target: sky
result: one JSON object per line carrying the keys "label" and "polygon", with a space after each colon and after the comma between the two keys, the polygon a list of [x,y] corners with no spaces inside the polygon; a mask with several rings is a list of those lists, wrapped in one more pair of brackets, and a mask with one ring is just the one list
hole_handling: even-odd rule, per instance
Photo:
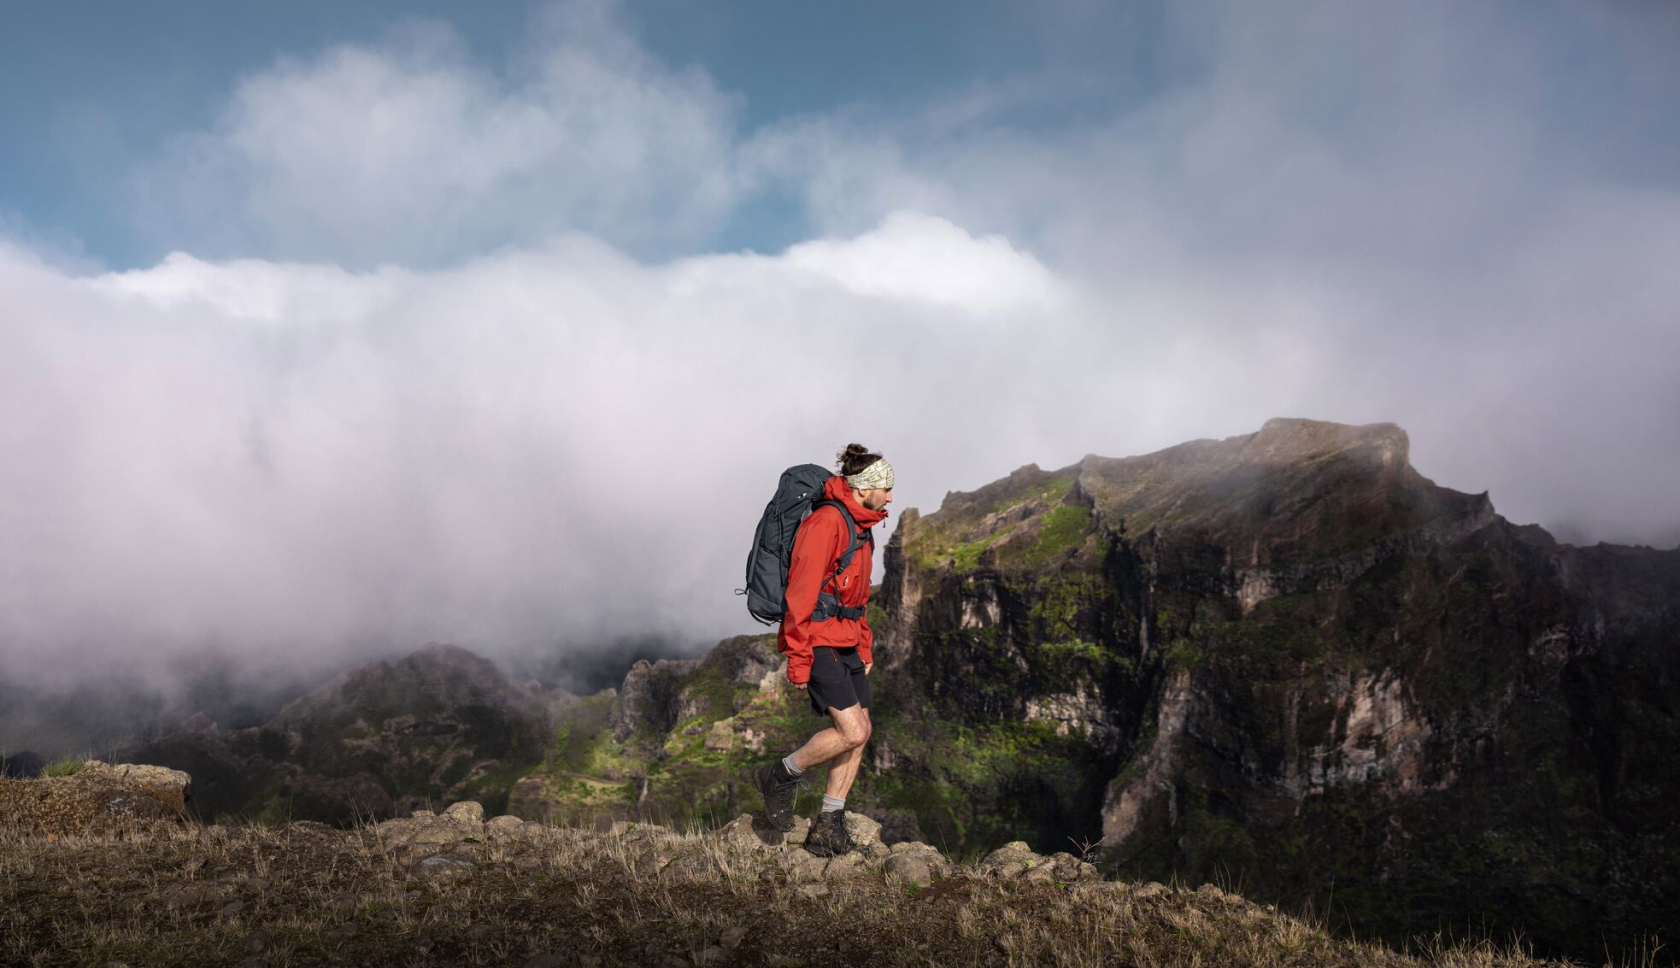
{"label": "sky", "polygon": [[576,0],[551,4],[305,3],[8,4],[0,60],[0,678],[52,687],[114,673],[169,684],[189,656],[230,655],[253,681],[445,640],[494,656],[540,658],[653,635],[699,645],[755,628],[736,596],[753,527],[781,471],[860,441],[886,454],[899,471],[892,518],[1035,463],[1047,468],[1251,432],[1276,415],[1405,427],[1419,472],[1575,542],[1680,544],[1680,68],[1680,6],[1650,2],[1298,2],[806,4]]}

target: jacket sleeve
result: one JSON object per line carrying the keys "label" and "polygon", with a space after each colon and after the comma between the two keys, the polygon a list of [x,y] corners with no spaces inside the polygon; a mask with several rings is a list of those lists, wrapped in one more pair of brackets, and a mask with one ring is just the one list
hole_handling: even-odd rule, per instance
{"label": "jacket sleeve", "polygon": [[783,651],[788,655],[788,680],[794,684],[808,681],[812,658],[811,619],[819,594],[839,555],[844,525],[838,513],[828,509],[822,509],[808,517],[796,533],[785,597],[786,610],[781,627]]}

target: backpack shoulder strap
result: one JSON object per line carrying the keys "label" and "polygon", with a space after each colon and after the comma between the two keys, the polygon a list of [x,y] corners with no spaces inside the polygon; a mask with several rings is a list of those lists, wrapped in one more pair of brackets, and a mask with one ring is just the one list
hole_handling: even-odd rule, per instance
{"label": "backpack shoulder strap", "polygon": [[852,515],[843,503],[829,498],[815,503],[814,507],[831,506],[838,510],[847,526],[848,542],[845,550],[838,559],[834,574],[837,578],[848,567],[859,548],[867,541],[873,547],[873,536],[872,529],[860,529]]}
{"label": "backpack shoulder strap", "polygon": [[833,618],[860,619],[867,615],[863,607],[847,607],[840,604],[838,583],[841,575],[849,566],[858,550],[867,542],[873,547],[873,537],[871,529],[859,529],[854,518],[843,503],[830,499],[825,499],[815,503],[814,508],[830,505],[838,509],[847,528],[848,540],[845,551],[839,556],[834,570],[825,583],[825,590],[819,593],[818,603],[813,613],[813,621],[825,621]]}

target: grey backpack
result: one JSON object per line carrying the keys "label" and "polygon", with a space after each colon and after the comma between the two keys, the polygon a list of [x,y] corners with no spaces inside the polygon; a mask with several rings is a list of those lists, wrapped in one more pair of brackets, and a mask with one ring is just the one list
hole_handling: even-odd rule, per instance
{"label": "grey backpack", "polygon": [[819,465],[807,464],[789,468],[781,476],[776,492],[766,507],[756,530],[746,569],[746,589],[737,589],[737,594],[746,594],[749,611],[762,624],[773,625],[782,621],[786,610],[785,597],[795,535],[801,523],[815,509],[826,504],[838,508],[848,525],[849,540],[819,598],[812,616],[812,621],[823,621],[836,617],[855,619],[863,617],[865,608],[845,608],[828,588],[848,566],[864,543],[873,544],[872,530],[866,528],[861,531],[844,503],[823,498],[825,483],[833,474]]}

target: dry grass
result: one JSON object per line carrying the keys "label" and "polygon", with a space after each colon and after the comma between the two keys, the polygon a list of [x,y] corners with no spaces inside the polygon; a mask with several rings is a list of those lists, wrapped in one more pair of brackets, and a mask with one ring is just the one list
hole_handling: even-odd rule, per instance
{"label": "dry grass", "polygon": [[476,866],[454,877],[419,873],[414,862],[440,849],[392,848],[370,827],[348,831],[297,823],[286,827],[164,825],[118,837],[53,839],[0,830],[0,964],[23,966],[324,965],[520,965],[546,952],[546,965],[766,965],[1209,966],[1438,966],[1490,968],[1549,964],[1492,947],[1427,949],[1418,957],[1333,938],[1310,924],[1210,888],[1195,891],[1131,884],[1006,883],[967,873],[920,889],[891,883],[877,872],[829,884],[827,893],[796,885],[765,855],[744,854],[692,832],[677,837],[668,848],[690,859],[660,873],[646,873],[646,841],[578,829],[544,828],[536,836],[465,843],[442,851]]}

